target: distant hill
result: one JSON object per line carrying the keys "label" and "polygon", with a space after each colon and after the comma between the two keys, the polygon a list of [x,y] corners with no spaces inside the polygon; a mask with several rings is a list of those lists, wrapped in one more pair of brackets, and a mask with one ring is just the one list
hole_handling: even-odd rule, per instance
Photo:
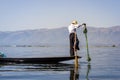
{"label": "distant hill", "polygon": [[105,28],[89,28],[88,27],[89,31],[88,35],[90,44],[93,45],[93,44],[96,45],[119,45],[120,43],[120,26],[113,26],[115,27]]}
{"label": "distant hill", "polygon": [[[46,44],[51,45],[69,45],[69,34],[67,28],[68,27],[60,27],[62,28],[52,29],[46,29],[30,30],[17,31],[9,32],[0,32],[0,45],[45,45],[43,44],[48,45]],[[120,45],[120,26],[113,26],[115,27],[105,28],[100,28],[88,27],[88,37],[89,45]],[[85,38],[83,32],[82,34],[83,29],[81,28],[79,29],[78,27],[77,33],[80,40],[80,45],[85,45]]]}

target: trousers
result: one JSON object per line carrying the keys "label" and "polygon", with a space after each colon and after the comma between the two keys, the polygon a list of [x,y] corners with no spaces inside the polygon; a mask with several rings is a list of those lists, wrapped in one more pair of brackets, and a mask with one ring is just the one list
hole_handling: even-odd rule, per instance
{"label": "trousers", "polygon": [[77,35],[76,36],[76,44],[75,41],[75,33],[70,33],[69,37],[70,45],[70,56],[75,56],[74,47],[74,43],[75,45],[75,49],[78,50],[79,50],[79,41]]}

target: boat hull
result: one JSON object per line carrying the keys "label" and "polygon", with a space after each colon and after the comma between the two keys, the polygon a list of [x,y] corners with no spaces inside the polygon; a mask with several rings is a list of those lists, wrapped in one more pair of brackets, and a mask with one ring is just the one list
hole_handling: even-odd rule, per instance
{"label": "boat hull", "polygon": [[[72,57],[47,57],[33,58],[0,58],[0,63],[33,63],[31,64],[35,63],[46,64],[58,63],[62,61],[72,60],[76,58],[74,56]],[[82,58],[80,57],[78,56],[78,58]]]}

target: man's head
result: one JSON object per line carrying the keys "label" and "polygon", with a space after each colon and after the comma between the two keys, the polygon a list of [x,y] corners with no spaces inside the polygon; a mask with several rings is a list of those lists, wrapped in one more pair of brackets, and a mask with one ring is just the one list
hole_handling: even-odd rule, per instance
{"label": "man's head", "polygon": [[75,20],[73,21],[72,22],[73,25],[77,25],[79,23]]}

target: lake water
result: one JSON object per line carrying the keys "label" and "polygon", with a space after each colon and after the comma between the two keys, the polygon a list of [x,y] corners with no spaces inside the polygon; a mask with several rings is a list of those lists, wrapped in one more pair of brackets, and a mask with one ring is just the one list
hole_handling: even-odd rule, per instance
{"label": "lake water", "polygon": [[[79,52],[78,50],[78,55],[82,56],[81,60],[80,58],[79,61],[79,67],[77,70],[74,66],[74,61],[69,61],[63,62],[59,64],[20,64],[10,64],[4,65],[0,64],[0,79],[3,80],[120,80],[120,47],[91,47],[89,48],[91,59],[92,57],[92,61],[89,64],[86,60],[86,48],[84,47],[83,46]],[[45,46],[41,47],[0,47],[0,51],[7,55],[7,57],[42,57],[65,56],[69,56],[69,47],[67,46]]]}

